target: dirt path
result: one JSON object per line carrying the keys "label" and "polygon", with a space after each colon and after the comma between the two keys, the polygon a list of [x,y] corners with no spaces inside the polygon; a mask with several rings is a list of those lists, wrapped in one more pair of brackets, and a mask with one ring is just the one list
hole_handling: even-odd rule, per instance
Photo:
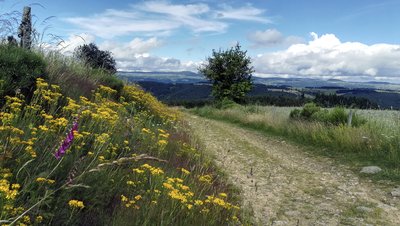
{"label": "dirt path", "polygon": [[210,120],[188,114],[187,119],[195,134],[204,145],[207,152],[214,156],[217,163],[229,176],[230,180],[242,189],[245,205],[250,204],[260,225],[400,225],[400,200],[390,196],[390,189],[358,178],[358,176],[344,166],[335,164],[332,160],[324,157],[316,157],[283,140],[266,136],[254,131],[243,129],[231,124]]}

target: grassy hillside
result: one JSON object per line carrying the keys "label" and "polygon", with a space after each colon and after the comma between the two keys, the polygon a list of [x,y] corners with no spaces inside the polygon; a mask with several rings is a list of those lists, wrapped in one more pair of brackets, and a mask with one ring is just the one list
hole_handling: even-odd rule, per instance
{"label": "grassy hillside", "polygon": [[[219,225],[247,223],[246,218],[242,216],[237,191],[226,183],[224,178],[202,152],[186,128],[178,113],[167,108],[152,96],[135,85],[125,85],[110,74],[100,70],[89,69],[74,61],[56,54],[31,53],[14,47],[2,47],[4,51],[37,57],[43,61],[44,69],[39,73],[31,72],[31,79],[24,94],[17,90],[9,90],[1,96],[0,129],[0,224],[39,225]],[[22,74],[15,65],[27,63],[17,54],[0,54],[0,62],[14,62],[7,64],[1,64],[1,70],[6,68],[14,73],[1,75],[0,79],[4,83],[11,75],[20,78]]]}
{"label": "grassy hillside", "polygon": [[251,128],[268,134],[287,138],[297,143],[310,146],[310,149],[320,154],[331,156],[341,162],[345,162],[359,170],[361,166],[372,165],[377,165],[385,170],[375,176],[378,178],[383,178],[395,181],[400,181],[400,170],[399,166],[400,162],[400,114],[396,111],[366,111],[360,110],[356,112],[368,122],[358,127],[352,127],[342,124],[336,125],[315,121],[289,119],[289,113],[295,108],[281,107],[263,107],[262,106],[235,106],[225,109],[219,109],[208,106],[191,110],[192,112],[204,117],[221,120],[237,124],[247,128]]}

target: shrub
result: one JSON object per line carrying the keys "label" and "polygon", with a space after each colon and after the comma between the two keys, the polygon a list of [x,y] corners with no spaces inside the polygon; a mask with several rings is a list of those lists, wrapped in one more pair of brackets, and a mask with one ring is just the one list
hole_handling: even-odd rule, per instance
{"label": "shrub", "polygon": [[10,45],[0,45],[0,79],[1,83],[0,88],[0,97],[5,97],[3,96],[9,95],[14,96],[19,90],[25,97],[30,97],[32,94],[34,88],[35,82],[38,77],[44,77],[46,65],[41,55],[38,54],[25,49]]}
{"label": "shrub", "polygon": [[219,109],[228,109],[238,105],[237,103],[232,100],[228,99],[229,98],[225,98],[221,100],[220,100],[215,103],[215,107]]}
{"label": "shrub", "polygon": [[320,111],[320,107],[318,106],[314,103],[308,103],[306,104],[305,104],[302,110],[300,115],[304,118],[309,119],[310,119],[313,114],[319,111]]}
{"label": "shrub", "polygon": [[295,109],[291,111],[289,117],[295,119],[297,119],[301,117],[301,110],[299,109]]}
{"label": "shrub", "polygon": [[[322,122],[326,124],[335,125],[335,126],[342,125],[346,125],[348,120],[349,114],[345,109],[341,107],[337,107],[331,110],[330,111],[326,109],[322,110],[318,106],[313,103],[308,103],[310,104],[306,104],[302,110],[299,109],[295,109],[290,112],[290,118],[295,119],[301,119]],[[366,120],[355,113],[353,113],[352,120],[352,126],[357,127],[362,125],[366,123]]]}

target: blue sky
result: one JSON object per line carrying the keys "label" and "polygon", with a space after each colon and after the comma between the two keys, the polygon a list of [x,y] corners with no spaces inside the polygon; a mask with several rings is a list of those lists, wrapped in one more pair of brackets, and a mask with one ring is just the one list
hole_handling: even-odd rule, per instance
{"label": "blue sky", "polygon": [[110,50],[114,55],[121,70],[153,71],[158,70],[176,71],[181,70],[195,70],[214,49],[226,49],[239,42],[252,58],[257,76],[277,76],[290,77],[294,76],[328,78],[335,78],[347,80],[364,80],[400,81],[400,75],[400,13],[400,0],[337,0],[333,1],[307,0],[297,1],[289,0],[239,1],[210,0],[198,1],[166,1],[162,0],[148,1],[79,1],[75,0],[65,1],[25,1],[3,0],[0,4],[0,15],[13,10],[20,10],[25,5],[31,4],[36,18],[39,32],[46,25],[39,25],[47,17],[56,16],[45,24],[51,25],[51,29],[46,30],[45,34],[56,34],[64,39],[62,51],[67,54],[84,42],[95,42],[103,49]]}

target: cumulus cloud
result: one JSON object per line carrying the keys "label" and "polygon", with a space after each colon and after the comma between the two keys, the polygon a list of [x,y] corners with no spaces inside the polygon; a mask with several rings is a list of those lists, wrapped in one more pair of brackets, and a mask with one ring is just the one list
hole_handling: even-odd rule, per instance
{"label": "cumulus cloud", "polygon": [[286,37],[279,31],[275,29],[268,29],[264,31],[257,31],[253,33],[248,35],[248,40],[252,42],[253,43],[252,47],[262,47],[281,46],[286,46],[303,42],[303,39],[299,37],[295,36],[290,36]]}
{"label": "cumulus cloud", "polygon": [[225,32],[229,25],[225,20],[243,20],[264,23],[268,23],[271,21],[263,16],[264,11],[249,5],[241,8],[233,8],[227,5],[221,5],[221,9],[213,8],[204,3],[182,4],[175,4],[165,1],[143,1],[142,3],[136,4],[124,10],[112,9],[108,9],[102,13],[89,16],[64,18],[65,21],[75,25],[82,31],[94,34],[103,38],[110,38],[127,35],[134,33],[149,33],[170,34],[171,32],[184,27],[195,33],[208,32],[220,33]]}
{"label": "cumulus cloud", "polygon": [[158,47],[162,45],[162,41],[161,41],[155,37],[154,37],[147,39],[147,40],[139,38],[135,38],[129,42],[123,43],[124,42],[119,42],[111,41],[107,40],[100,44],[100,48],[108,50],[112,52],[114,56],[117,60],[128,60],[134,56],[150,52],[153,49]]}
{"label": "cumulus cloud", "polygon": [[387,79],[400,79],[400,45],[382,44],[367,45],[359,42],[342,42],[333,34],[325,34],[320,37],[315,33],[311,33],[313,39],[306,44],[296,44],[292,45],[286,50],[263,54],[254,58],[254,65],[256,70],[259,74],[272,75],[314,76],[313,77],[335,78],[355,80],[362,79],[374,79],[378,80]]}

